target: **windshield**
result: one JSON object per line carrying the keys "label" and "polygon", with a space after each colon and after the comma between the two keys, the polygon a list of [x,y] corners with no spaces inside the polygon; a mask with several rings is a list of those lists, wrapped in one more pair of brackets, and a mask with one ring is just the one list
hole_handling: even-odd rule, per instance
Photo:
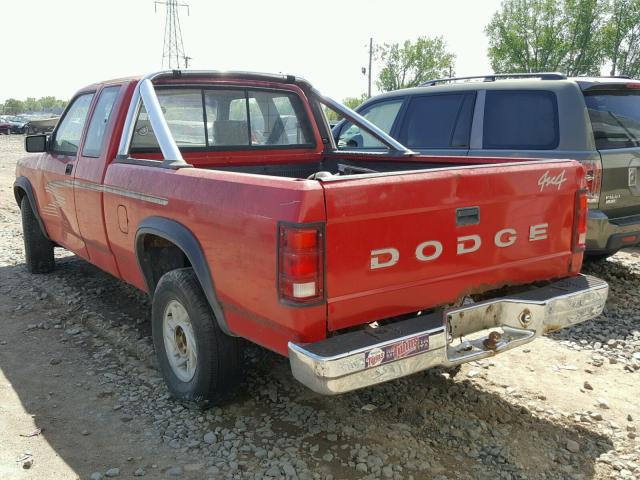
{"label": "windshield", "polygon": [[599,92],[586,95],[585,99],[592,125],[597,148],[601,150],[640,147],[640,91],[624,91],[613,91]]}

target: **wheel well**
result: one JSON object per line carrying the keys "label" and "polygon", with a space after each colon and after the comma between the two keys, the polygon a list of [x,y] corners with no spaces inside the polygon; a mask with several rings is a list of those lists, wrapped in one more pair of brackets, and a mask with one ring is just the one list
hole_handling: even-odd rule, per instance
{"label": "wheel well", "polygon": [[14,187],[14,196],[19,207],[21,206],[22,200],[27,194],[25,190],[19,186],[15,186],[17,187]]}
{"label": "wheel well", "polygon": [[137,253],[140,266],[145,277],[150,295],[154,292],[157,284],[162,276],[169,271],[180,268],[191,267],[191,263],[182,249],[170,241],[160,236],[152,234],[145,234],[141,240],[139,248]]}

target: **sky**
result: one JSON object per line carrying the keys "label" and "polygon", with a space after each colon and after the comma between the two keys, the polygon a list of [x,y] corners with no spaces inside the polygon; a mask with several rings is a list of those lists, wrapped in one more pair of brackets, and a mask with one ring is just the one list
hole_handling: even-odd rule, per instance
{"label": "sky", "polygon": [[[189,4],[189,16],[185,7],[179,9],[185,52],[192,58],[189,67],[197,69],[236,70],[294,74],[305,78],[325,94],[339,100],[366,92],[367,79],[360,69],[368,64],[368,39],[373,36],[374,44],[394,43],[423,36],[444,36],[450,51],[457,55],[455,71],[458,76],[488,73],[487,44],[484,28],[500,4],[500,0],[325,0],[321,2],[304,0],[233,0],[224,2],[212,0],[179,0]],[[154,13],[154,0],[31,0],[10,2],[2,7],[2,28],[0,36],[4,41],[0,71],[0,99],[52,96],[68,100],[80,87],[103,80],[161,70],[165,15],[163,6],[159,5]]]}

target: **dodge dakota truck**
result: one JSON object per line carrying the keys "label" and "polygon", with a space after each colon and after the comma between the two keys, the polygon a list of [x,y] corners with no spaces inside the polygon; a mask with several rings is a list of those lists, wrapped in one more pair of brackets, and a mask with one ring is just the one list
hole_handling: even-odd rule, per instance
{"label": "dodge dakota truck", "polygon": [[[573,160],[425,156],[414,153],[355,112],[322,95],[306,81],[294,76],[206,71],[167,71],[90,85],[76,93],[51,135],[33,135],[24,140],[28,155],[18,162],[14,192],[22,214],[27,270],[36,274],[54,269],[54,247],[66,248],[112,275],[148,293],[152,299],[152,333],[158,361],[170,393],[180,399],[211,403],[224,399],[242,381],[243,338],[288,357],[294,378],[318,393],[335,394],[398,378],[435,366],[451,368],[525,344],[544,333],[582,322],[602,313],[609,285],[596,278],[580,274],[585,244],[587,205],[584,168]],[[338,151],[322,108],[332,108],[388,147],[384,153]]]}

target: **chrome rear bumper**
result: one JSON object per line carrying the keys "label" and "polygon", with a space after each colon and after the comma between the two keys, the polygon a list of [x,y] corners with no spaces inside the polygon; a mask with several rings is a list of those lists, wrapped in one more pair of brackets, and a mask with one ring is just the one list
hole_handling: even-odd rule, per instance
{"label": "chrome rear bumper", "polygon": [[[338,394],[401,377],[436,366],[453,366],[494,355],[530,342],[538,336],[594,318],[602,312],[608,293],[607,283],[594,277],[582,275],[514,295],[415,317],[376,328],[369,328],[336,336],[323,341],[309,344],[289,343],[289,359],[294,377],[309,388],[321,394]],[[474,339],[453,345],[453,340],[482,331],[499,328],[501,332],[493,331]]]}

